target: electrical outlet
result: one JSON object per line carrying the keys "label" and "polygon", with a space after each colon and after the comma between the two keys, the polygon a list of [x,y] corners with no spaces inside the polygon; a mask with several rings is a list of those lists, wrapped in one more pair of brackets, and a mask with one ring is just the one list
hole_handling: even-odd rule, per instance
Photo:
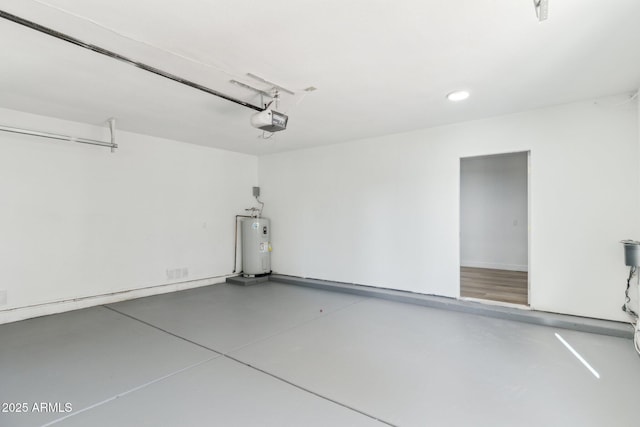
{"label": "electrical outlet", "polygon": [[166,271],[167,279],[170,280],[175,280],[187,277],[188,275],[188,268],[185,267],[183,268],[167,269]]}
{"label": "electrical outlet", "polygon": [[260,187],[254,187],[252,188],[253,190],[253,196],[255,197],[259,197],[260,195]]}
{"label": "electrical outlet", "polygon": [[0,306],[8,304],[7,303],[7,291],[5,290],[0,290]]}

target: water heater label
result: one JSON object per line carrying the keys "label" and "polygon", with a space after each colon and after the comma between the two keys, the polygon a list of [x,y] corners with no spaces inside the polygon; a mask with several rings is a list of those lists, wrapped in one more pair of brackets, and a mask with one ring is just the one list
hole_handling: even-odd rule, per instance
{"label": "water heater label", "polygon": [[259,252],[263,252],[262,253],[270,251],[269,250],[269,243],[267,242],[261,242],[259,246]]}
{"label": "water heater label", "polygon": [[252,224],[252,229],[257,230],[259,226],[260,225],[256,222],[255,222],[253,223]]}

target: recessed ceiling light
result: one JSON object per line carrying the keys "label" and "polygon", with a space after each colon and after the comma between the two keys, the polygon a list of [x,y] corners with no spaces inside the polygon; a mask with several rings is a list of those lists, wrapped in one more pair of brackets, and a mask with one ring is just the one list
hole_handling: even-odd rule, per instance
{"label": "recessed ceiling light", "polygon": [[447,95],[447,99],[451,101],[461,101],[467,99],[470,95],[471,94],[467,91],[456,91],[452,92]]}

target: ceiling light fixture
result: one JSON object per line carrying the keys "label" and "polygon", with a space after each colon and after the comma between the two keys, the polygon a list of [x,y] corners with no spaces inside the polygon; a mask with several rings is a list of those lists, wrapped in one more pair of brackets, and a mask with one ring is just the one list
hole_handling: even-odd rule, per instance
{"label": "ceiling light fixture", "polygon": [[471,94],[467,91],[461,90],[460,91],[456,91],[452,92],[447,95],[447,99],[454,102],[461,101],[467,99],[470,95]]}

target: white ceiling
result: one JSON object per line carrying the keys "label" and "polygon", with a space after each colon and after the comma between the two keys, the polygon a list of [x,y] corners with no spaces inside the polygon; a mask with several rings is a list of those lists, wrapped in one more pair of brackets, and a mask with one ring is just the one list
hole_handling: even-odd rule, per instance
{"label": "white ceiling", "polygon": [[[259,139],[260,132],[249,125],[253,111],[0,18],[0,106],[97,125],[115,116],[121,129],[256,155],[327,144],[481,118],[635,90],[640,87],[640,0],[549,0],[549,20],[538,23],[532,0],[288,0],[179,0],[0,0],[0,9],[243,100],[260,105],[259,96],[229,83],[232,78],[257,87],[268,88],[245,75],[251,72],[295,91],[295,96],[283,94],[279,110],[289,114],[289,128],[268,140]],[[450,103],[444,95],[456,89],[468,89],[473,96],[463,103]],[[314,92],[303,92],[309,85],[319,88]]]}

